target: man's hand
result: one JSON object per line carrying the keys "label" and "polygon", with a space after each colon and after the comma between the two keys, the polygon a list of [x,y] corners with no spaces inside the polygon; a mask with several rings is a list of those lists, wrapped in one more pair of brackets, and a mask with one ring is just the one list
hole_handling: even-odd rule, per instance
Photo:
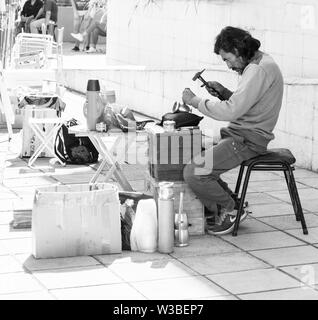
{"label": "man's hand", "polygon": [[233,92],[228,89],[219,83],[215,81],[209,81],[207,86],[206,87],[207,90],[211,95],[216,97],[223,101],[224,100],[229,100],[233,93]]}
{"label": "man's hand", "polygon": [[207,90],[211,95],[219,98],[222,94],[224,90],[225,89],[223,85],[222,86],[219,82],[213,81],[209,81],[207,86],[206,87]]}
{"label": "man's hand", "polygon": [[185,104],[193,106],[194,108],[198,108],[198,105],[200,100],[189,88],[185,88],[182,95],[182,100]]}

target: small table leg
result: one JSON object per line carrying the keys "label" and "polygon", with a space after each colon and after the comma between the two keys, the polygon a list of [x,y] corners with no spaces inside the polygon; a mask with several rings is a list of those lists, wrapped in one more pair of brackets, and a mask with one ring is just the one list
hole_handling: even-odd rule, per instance
{"label": "small table leg", "polygon": [[132,187],[122,171],[122,170],[118,161],[114,160],[111,154],[106,146],[102,140],[98,135],[90,134],[89,133],[89,137],[92,142],[101,155],[103,159],[102,163],[101,163],[96,172],[90,181],[90,183],[95,183],[98,177],[103,169],[108,163],[111,165],[105,179],[106,182],[111,176],[113,174],[120,185],[125,191],[134,191]]}

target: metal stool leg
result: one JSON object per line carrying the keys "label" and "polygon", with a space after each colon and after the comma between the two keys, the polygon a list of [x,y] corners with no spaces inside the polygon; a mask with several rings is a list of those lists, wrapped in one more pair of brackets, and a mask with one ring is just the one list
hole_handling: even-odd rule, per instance
{"label": "metal stool leg", "polygon": [[247,188],[250,176],[253,166],[248,166],[245,177],[242,190],[241,196],[239,202],[239,207],[238,209],[236,218],[233,231],[232,234],[232,236],[237,236],[237,232],[238,230],[239,224],[243,209],[245,197],[246,196]]}
{"label": "metal stool leg", "polygon": [[289,173],[289,171],[284,170],[284,174],[286,182],[290,196],[291,200],[295,215],[296,219],[296,221],[300,221],[300,217],[299,216],[297,204],[295,200],[295,196],[293,192],[293,188],[291,186],[291,177]]}
{"label": "metal stool leg", "polygon": [[301,204],[297,188],[293,173],[292,169],[290,166],[288,167],[289,171],[290,178],[291,184],[291,188],[294,195],[296,204],[298,209],[297,211],[298,216],[299,216],[303,231],[304,235],[308,234],[308,231],[305,220]]}
{"label": "metal stool leg", "polygon": [[242,165],[241,164],[240,169],[236,185],[234,193],[236,197],[237,200],[239,200],[239,193],[241,185],[243,175],[244,171],[244,165]]}

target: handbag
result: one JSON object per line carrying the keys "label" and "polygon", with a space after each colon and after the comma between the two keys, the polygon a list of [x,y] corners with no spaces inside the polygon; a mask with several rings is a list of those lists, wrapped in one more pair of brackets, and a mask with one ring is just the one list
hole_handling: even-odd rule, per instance
{"label": "handbag", "polygon": [[171,120],[175,121],[175,128],[177,128],[189,126],[198,126],[200,122],[204,117],[199,116],[195,114],[184,111],[181,111],[177,110],[176,112],[168,113],[162,116],[162,120],[161,121],[158,125],[163,126],[163,122],[169,120]]}

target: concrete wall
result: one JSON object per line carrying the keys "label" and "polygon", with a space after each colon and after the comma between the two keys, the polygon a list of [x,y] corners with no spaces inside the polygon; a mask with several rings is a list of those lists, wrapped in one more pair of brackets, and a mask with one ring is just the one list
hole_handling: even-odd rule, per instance
{"label": "concrete wall", "polygon": [[[213,54],[213,40],[223,26],[232,25],[249,29],[253,35],[261,40],[263,50],[273,55],[283,71],[285,79],[285,89],[283,105],[275,132],[276,138],[269,147],[287,147],[296,155],[298,166],[318,171],[318,99],[317,95],[318,77],[318,35],[317,16],[318,4],[317,0],[199,0],[155,0],[156,4],[151,4],[145,7],[146,0],[109,0],[108,25],[107,62],[116,66],[98,72],[94,70],[89,71],[69,70],[66,75],[66,81],[71,87],[84,92],[88,77],[98,78],[105,81],[110,90],[115,88],[118,102],[138,111],[159,118],[165,113],[170,111],[174,101],[181,101],[181,95],[184,88],[189,87],[201,97],[208,96],[205,90],[191,80],[195,72],[206,67],[205,78],[211,80],[217,80],[232,90],[236,88],[238,77],[235,73],[228,71],[218,57]],[[218,136],[219,128],[227,124],[206,118],[200,123],[205,134]]]}
{"label": "concrete wall", "polygon": [[[157,0],[145,7],[146,0],[109,0],[109,15],[108,58],[110,62],[151,66],[190,68],[210,67],[221,62],[218,56],[213,54],[213,44],[215,38],[223,26],[232,25],[248,29],[253,35],[261,40],[263,50],[273,55],[281,67],[285,76],[308,77],[313,78],[318,77],[318,25],[317,17],[318,11],[318,0],[312,0],[170,0]],[[136,3],[140,4],[136,9]]]}

